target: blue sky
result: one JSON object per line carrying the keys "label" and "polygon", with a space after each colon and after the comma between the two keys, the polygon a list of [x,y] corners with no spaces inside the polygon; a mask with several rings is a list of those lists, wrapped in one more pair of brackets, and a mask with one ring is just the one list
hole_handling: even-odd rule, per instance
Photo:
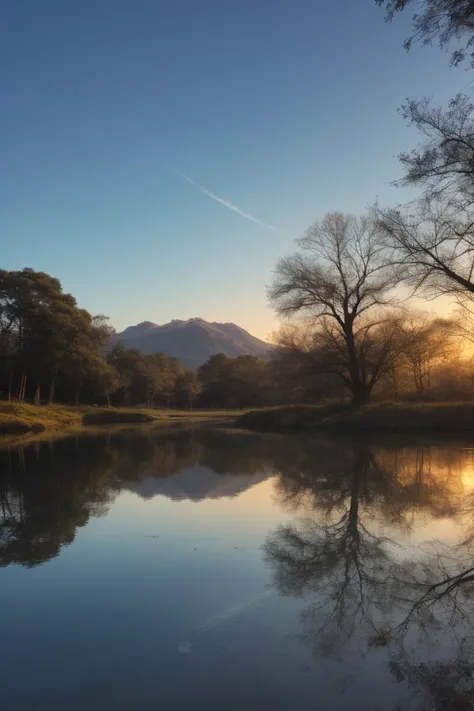
{"label": "blue sky", "polygon": [[[469,75],[461,69],[450,68],[448,54],[435,48],[414,48],[408,55],[401,45],[410,28],[408,12],[388,26],[374,0],[160,0],[4,0],[0,11],[1,111],[0,231],[3,269],[30,267],[56,275],[84,308],[108,315],[118,329],[147,318],[161,324],[171,319],[199,316],[209,320],[233,321],[264,338],[277,324],[267,305],[265,290],[278,257],[294,250],[292,242],[312,222],[334,209],[360,214],[377,197],[384,204],[405,196],[389,184],[400,174],[396,154],[417,144],[417,138],[396,111],[405,98],[429,95],[440,103],[468,86]],[[245,216],[214,198],[235,205]]]}

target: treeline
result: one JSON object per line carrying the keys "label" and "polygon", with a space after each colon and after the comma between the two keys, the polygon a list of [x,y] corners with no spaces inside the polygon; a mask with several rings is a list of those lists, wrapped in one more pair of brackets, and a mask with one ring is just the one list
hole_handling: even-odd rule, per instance
{"label": "treeline", "polygon": [[[145,355],[118,342],[106,353],[104,348],[114,333],[104,316],[93,316],[78,307],[74,298],[63,292],[59,281],[42,272],[25,269],[21,271],[0,271],[0,389],[3,399],[52,404],[56,397],[60,402],[175,408],[244,408],[293,403],[310,403],[331,399],[343,401],[349,396],[361,403],[371,395],[383,399],[434,400],[471,399],[474,391],[471,358],[463,355],[462,338],[464,333],[459,321],[429,317],[421,313],[377,304],[377,320],[352,318],[354,349],[350,349],[348,339],[349,329],[331,330],[328,315],[322,314],[320,324],[292,323],[282,328],[275,338],[276,344],[268,359],[249,355],[231,358],[221,354],[214,355],[195,372],[187,369],[177,360],[163,354]],[[359,287],[360,304],[369,311],[367,300]]]}
{"label": "treeline", "polygon": [[114,389],[116,374],[103,357],[101,352],[113,332],[103,316],[93,316],[85,310],[79,308],[73,296],[63,292],[60,282],[47,274],[29,269],[18,271],[0,270],[0,389],[5,399],[30,400],[38,404],[44,400],[51,405],[57,395],[62,400],[79,402],[82,393],[87,399]]}
{"label": "treeline", "polygon": [[232,408],[259,407],[271,402],[271,390],[270,373],[267,361],[262,358],[249,355],[229,358],[223,354],[215,354],[195,372],[186,369],[175,359],[162,354],[146,355],[135,349],[127,349],[120,343],[114,346],[107,357],[107,364],[113,367],[118,375],[120,386],[111,396],[111,403],[117,405],[129,405],[146,404],[150,407],[200,408]]}
{"label": "treeline", "polygon": [[18,271],[0,270],[0,393],[3,400],[52,404],[55,400],[78,405],[82,403],[162,407],[192,408],[198,404],[203,407],[241,407],[262,405],[267,401],[266,364],[263,359],[245,356],[230,360],[223,355],[213,356],[197,373],[187,369],[175,359],[161,353],[146,355],[117,343],[107,354],[104,349],[114,333],[105,316],[92,316],[88,311],[79,308],[73,296],[63,292],[60,282],[47,274],[29,269]]}
{"label": "treeline", "polygon": [[[337,353],[321,336],[321,332],[306,325],[290,324],[275,335],[276,344],[267,359],[250,355],[229,358],[223,354],[214,355],[195,372],[187,370],[175,359],[159,354],[147,356],[134,349],[127,349],[121,344],[116,344],[107,356],[107,364],[114,369],[118,385],[109,398],[114,405],[146,405],[152,407],[240,409],[287,404],[309,404],[328,400],[347,401],[352,392],[344,380],[350,376],[341,351]],[[362,366],[367,378],[374,373],[373,352],[379,355],[378,370],[369,395],[378,400],[413,401],[440,401],[474,399],[474,381],[471,355],[467,355],[463,326],[458,320],[437,318],[405,307],[403,311],[389,312],[382,324],[374,324],[373,351],[367,348]],[[377,340],[383,336],[389,340],[389,346],[382,351]]]}
{"label": "treeline", "polygon": [[0,270],[0,390],[3,400],[52,404],[57,399],[62,402],[123,404],[192,406],[200,390],[200,385],[195,373],[189,372],[174,359],[161,354],[146,356],[132,349],[126,349],[118,343],[107,356],[104,350],[114,332],[105,316],[92,316],[88,311],[79,308],[73,296],[63,292],[60,282],[47,274],[24,268],[21,272]]}

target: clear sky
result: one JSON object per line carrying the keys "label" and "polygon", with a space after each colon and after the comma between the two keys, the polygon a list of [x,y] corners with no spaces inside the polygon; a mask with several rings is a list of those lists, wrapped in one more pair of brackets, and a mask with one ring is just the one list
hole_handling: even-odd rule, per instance
{"label": "clear sky", "polygon": [[409,13],[403,13],[390,25],[372,0],[2,0],[0,11],[1,114],[0,229],[2,268],[16,269],[28,266],[51,273],[91,312],[107,314],[118,329],[142,320],[163,323],[174,318],[202,317],[208,320],[233,321],[263,338],[275,328],[275,318],[267,306],[265,290],[278,257],[294,250],[292,242],[313,221],[334,209],[359,213],[377,197],[384,204],[404,196],[389,183],[400,174],[396,154],[418,142],[396,111],[405,98],[429,95],[441,103],[468,85],[469,75],[462,69],[449,68],[449,55],[435,48],[417,48],[406,54],[401,44],[409,31]]}

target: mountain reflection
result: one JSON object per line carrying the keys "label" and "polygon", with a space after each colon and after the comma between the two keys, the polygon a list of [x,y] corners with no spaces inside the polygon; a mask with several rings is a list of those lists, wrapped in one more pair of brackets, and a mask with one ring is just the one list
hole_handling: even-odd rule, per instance
{"label": "mountain reflection", "polygon": [[145,498],[162,495],[172,499],[199,501],[203,499],[235,496],[269,476],[275,437],[201,429],[174,429],[116,431],[112,433],[38,442],[34,445],[0,449],[0,565],[19,564],[30,567],[47,561],[59,554],[61,548],[74,540],[77,528],[86,524],[91,516],[102,516],[116,495],[123,490],[129,490]]}
{"label": "mountain reflection", "polygon": [[145,498],[161,495],[176,501],[187,499],[193,501],[235,496],[267,478],[272,473],[271,460],[274,437],[269,435],[263,437],[250,433],[204,429],[193,430],[172,430],[162,435],[152,432],[148,438],[132,438],[132,444],[122,437],[117,444],[120,450],[117,472],[120,487],[132,491]]}
{"label": "mountain reflection", "polygon": [[[0,449],[0,565],[36,566],[57,556],[91,517],[104,515],[120,491],[130,491],[145,499],[159,495],[175,500],[195,501],[234,497],[271,476],[275,501],[291,521],[268,534],[263,553],[278,593],[302,599],[299,636],[316,657],[343,661],[349,655],[359,661],[369,657],[379,660],[411,696],[410,708],[448,711],[474,709],[474,456],[472,450],[458,446],[406,446],[400,442],[368,444],[358,441],[251,433],[208,427],[189,429],[179,427],[121,430],[41,442],[28,446]],[[350,665],[342,663],[343,676]]]}
{"label": "mountain reflection", "polygon": [[[448,710],[474,709],[474,576],[472,454],[470,450],[437,447],[393,448],[355,446],[326,443],[313,446],[312,457],[300,456],[299,461],[282,464],[276,487],[278,498],[283,505],[301,516],[297,521],[279,528],[269,536],[264,547],[265,559],[273,571],[275,585],[281,594],[302,597],[306,604],[301,615],[302,638],[316,656],[355,653],[361,658],[367,654],[385,653],[388,667],[397,680],[410,685],[414,708]],[[436,538],[436,521],[456,522],[456,535],[452,543],[440,543]],[[423,531],[423,542],[416,546],[409,539],[415,526]]]}

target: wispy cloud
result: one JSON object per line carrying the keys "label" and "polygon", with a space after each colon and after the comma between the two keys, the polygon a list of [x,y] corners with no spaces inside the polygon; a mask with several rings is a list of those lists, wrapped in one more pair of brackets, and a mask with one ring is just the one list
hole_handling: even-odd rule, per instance
{"label": "wispy cloud", "polygon": [[263,221],[250,214],[245,212],[227,200],[222,198],[195,181],[184,173],[180,173],[182,178],[212,199],[245,218],[253,222],[270,229],[274,230],[278,229],[273,225]]}

